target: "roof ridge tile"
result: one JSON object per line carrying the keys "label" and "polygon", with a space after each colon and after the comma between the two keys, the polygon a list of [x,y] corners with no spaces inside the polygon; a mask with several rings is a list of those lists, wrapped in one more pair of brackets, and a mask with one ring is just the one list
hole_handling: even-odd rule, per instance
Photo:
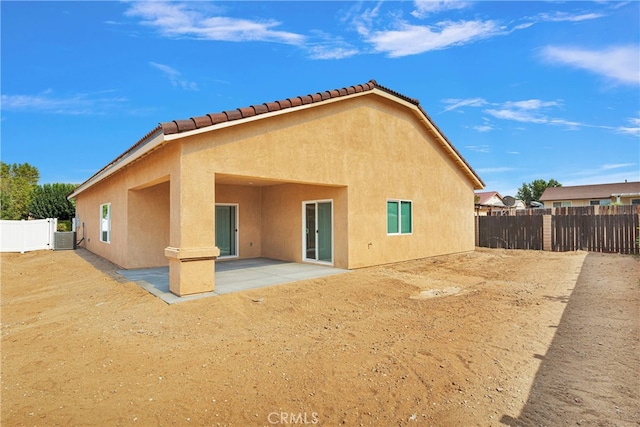
{"label": "roof ridge tile", "polygon": [[276,101],[245,107],[241,107],[234,110],[227,110],[216,113],[211,113],[201,116],[161,123],[159,125],[165,135],[174,134],[202,128],[225,122],[237,120],[284,109],[306,105],[324,101],[331,99],[363,92],[377,88],[402,99],[419,106],[419,101],[415,99],[407,97],[397,92],[378,84],[376,80],[372,79],[366,83],[300,96],[287,98],[283,100]]}

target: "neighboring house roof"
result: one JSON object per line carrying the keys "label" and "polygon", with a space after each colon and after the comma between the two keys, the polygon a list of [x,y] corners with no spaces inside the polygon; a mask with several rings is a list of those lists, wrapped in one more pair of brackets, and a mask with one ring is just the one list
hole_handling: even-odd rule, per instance
{"label": "neighboring house roof", "polygon": [[435,124],[421,106],[418,100],[410,98],[378,84],[375,80],[371,80],[365,84],[358,85],[275,101],[186,119],[175,120],[161,123],[131,147],[79,186],[67,197],[72,198],[88,188],[168,142],[180,138],[229,126],[294,111],[324,103],[333,102],[370,93],[375,93],[412,108],[418,117],[459,167],[472,182],[475,189],[480,189],[484,188],[484,183],[479,176]]}
{"label": "neighboring house roof", "polygon": [[541,201],[572,200],[581,199],[602,199],[609,198],[613,196],[631,196],[640,195],[640,182],[626,182],[622,183],[601,184],[591,185],[572,186],[552,187],[547,187],[540,198]]}
{"label": "neighboring house roof", "polygon": [[[487,192],[477,192],[474,194],[480,198],[476,204],[480,205],[497,206],[503,207],[505,206],[502,201],[502,197],[499,192],[493,191]],[[493,198],[497,198],[497,200]]]}

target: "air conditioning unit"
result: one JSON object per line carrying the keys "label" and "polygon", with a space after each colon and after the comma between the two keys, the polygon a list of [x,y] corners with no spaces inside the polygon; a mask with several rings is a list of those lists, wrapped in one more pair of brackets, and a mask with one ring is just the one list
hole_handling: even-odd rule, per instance
{"label": "air conditioning unit", "polygon": [[76,233],[74,232],[54,232],[54,250],[76,250],[76,237],[75,239]]}

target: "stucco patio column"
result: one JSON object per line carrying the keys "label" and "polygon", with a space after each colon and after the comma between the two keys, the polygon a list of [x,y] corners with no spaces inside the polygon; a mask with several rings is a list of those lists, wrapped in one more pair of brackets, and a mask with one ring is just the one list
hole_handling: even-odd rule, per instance
{"label": "stucco patio column", "polygon": [[170,246],[165,249],[165,256],[169,259],[170,281],[170,291],[179,296],[213,291],[215,287],[215,278],[214,274],[215,260],[219,255],[219,250],[215,245],[215,190],[215,179],[212,173],[194,165],[188,165],[188,159],[182,161],[180,177],[171,177],[171,201]]}
{"label": "stucco patio column", "polygon": [[166,247],[165,254],[169,260],[170,291],[179,296],[194,294],[213,291],[215,287],[214,268],[215,258],[220,255],[218,248],[182,248]]}

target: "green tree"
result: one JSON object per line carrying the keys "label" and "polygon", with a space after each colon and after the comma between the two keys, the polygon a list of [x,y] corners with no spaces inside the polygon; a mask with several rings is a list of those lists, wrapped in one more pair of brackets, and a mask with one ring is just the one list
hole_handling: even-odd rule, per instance
{"label": "green tree", "polygon": [[45,184],[34,189],[33,194],[29,208],[30,214],[35,218],[56,218],[60,220],[71,220],[75,215],[75,203],[67,199],[67,195],[71,193],[77,186],[73,184],[53,183],[55,184]]}
{"label": "green tree", "polygon": [[546,188],[551,187],[560,187],[563,185],[556,180],[552,179],[546,181],[542,179],[537,179],[528,184],[524,182],[517,193],[517,198],[524,201],[529,204],[533,201],[538,201],[544,192]]}
{"label": "green tree", "polygon": [[2,162],[0,164],[0,219],[14,220],[27,219],[29,215],[29,207],[33,191],[36,187],[39,179],[39,172],[37,168],[27,163],[19,164],[9,164]]}

